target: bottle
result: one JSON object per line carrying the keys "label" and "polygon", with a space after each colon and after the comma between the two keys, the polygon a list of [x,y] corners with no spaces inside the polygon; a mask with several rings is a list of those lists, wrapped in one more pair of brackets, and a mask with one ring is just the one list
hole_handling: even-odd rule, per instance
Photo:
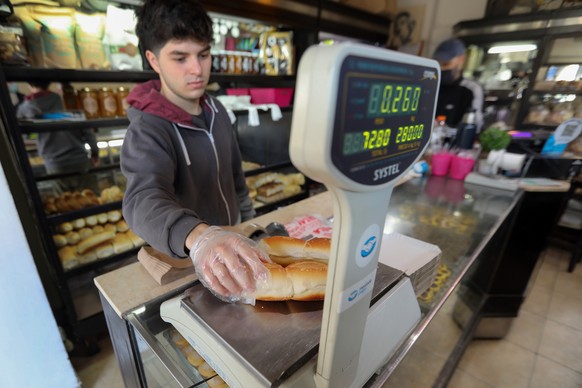
{"label": "bottle", "polygon": [[440,152],[445,146],[444,142],[447,135],[446,116],[442,115],[437,116],[435,125],[433,130],[431,134],[430,147],[432,153]]}
{"label": "bottle", "polygon": [[477,131],[476,118],[476,113],[475,109],[469,109],[465,114],[459,127],[457,132],[456,141],[456,145],[459,149],[464,150],[469,150],[473,149],[474,143],[476,136]]}
{"label": "bottle", "polygon": [[77,92],[74,88],[70,83],[62,83],[63,100],[64,104],[66,110],[70,111],[74,111],[79,109],[79,104]]}

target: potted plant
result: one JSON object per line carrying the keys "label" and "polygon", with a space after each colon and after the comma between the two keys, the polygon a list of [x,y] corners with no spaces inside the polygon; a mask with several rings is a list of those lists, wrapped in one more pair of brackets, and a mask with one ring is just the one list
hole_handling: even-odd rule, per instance
{"label": "potted plant", "polygon": [[509,145],[511,141],[511,137],[507,131],[498,127],[493,126],[484,130],[479,136],[479,142],[482,148],[479,162],[478,171],[483,174],[488,175],[496,174],[499,163],[495,163],[495,161],[488,158],[490,151],[498,151],[505,150]]}

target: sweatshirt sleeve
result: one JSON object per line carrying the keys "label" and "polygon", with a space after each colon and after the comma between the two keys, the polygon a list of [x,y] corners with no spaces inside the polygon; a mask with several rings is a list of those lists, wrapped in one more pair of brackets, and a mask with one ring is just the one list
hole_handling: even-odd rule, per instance
{"label": "sweatshirt sleeve", "polygon": [[192,210],[181,207],[178,202],[174,188],[174,179],[176,168],[175,150],[170,137],[164,129],[156,127],[153,123],[147,124],[140,118],[130,124],[125,137],[121,152],[121,168],[124,175],[127,179],[127,186],[123,202],[123,215],[131,229],[153,247],[173,257],[182,258],[188,257],[188,253],[185,248],[185,241],[188,234],[198,225],[204,222]]}

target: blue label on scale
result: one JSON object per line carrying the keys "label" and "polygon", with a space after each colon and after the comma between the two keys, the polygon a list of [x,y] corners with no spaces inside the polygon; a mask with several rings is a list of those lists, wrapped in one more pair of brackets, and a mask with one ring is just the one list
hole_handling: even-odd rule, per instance
{"label": "blue label on scale", "polygon": [[374,249],[377,243],[377,239],[374,235],[365,242],[364,246],[361,250],[361,255],[362,257],[366,257],[370,255]]}
{"label": "blue label on scale", "polygon": [[349,55],[343,61],[338,80],[338,93],[332,143],[332,162],[346,177],[358,183],[375,186],[389,182],[401,175],[415,160],[424,149],[430,139],[438,84],[436,68],[392,61]]}

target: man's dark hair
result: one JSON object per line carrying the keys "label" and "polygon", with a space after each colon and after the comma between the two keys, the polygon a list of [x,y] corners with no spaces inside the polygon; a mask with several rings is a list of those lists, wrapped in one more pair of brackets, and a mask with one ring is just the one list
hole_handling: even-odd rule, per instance
{"label": "man's dark hair", "polygon": [[136,13],[137,18],[136,33],[138,37],[142,51],[150,50],[157,55],[162,47],[169,41],[173,39],[180,40],[190,39],[205,43],[211,43],[213,34],[212,27],[212,21],[198,0],[145,0],[142,7],[139,8]]}

